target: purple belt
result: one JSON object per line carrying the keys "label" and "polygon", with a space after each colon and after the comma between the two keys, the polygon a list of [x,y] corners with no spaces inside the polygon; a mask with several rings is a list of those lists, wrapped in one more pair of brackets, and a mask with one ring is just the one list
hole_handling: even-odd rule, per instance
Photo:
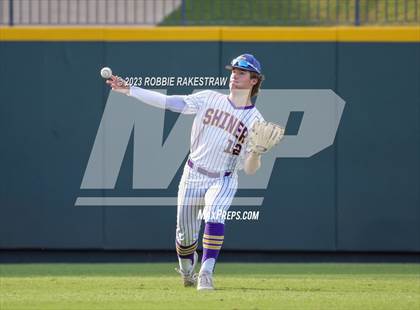
{"label": "purple belt", "polygon": [[213,172],[208,171],[202,168],[195,165],[191,159],[190,160],[189,158],[187,163],[189,167],[204,175],[205,175],[211,178],[218,178],[224,176],[224,177],[228,176],[232,174],[232,172],[227,172],[229,171],[222,173],[224,172],[219,173]]}

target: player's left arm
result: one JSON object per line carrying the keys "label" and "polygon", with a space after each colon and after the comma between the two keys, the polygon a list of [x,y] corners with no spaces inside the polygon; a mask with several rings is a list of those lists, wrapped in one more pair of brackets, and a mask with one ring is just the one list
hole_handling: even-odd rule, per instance
{"label": "player's left arm", "polygon": [[245,160],[244,167],[245,173],[250,174],[254,174],[260,168],[261,164],[261,155],[267,152],[277,144],[279,143],[284,136],[285,129],[282,127],[274,123],[259,120],[253,123],[252,129],[248,138],[248,144],[249,152]]}
{"label": "player's left arm", "polygon": [[254,152],[250,152],[248,153],[247,153],[244,164],[244,170],[247,175],[251,175],[255,174],[260,167],[261,165],[261,154]]}
{"label": "player's left arm", "polygon": [[[243,166],[244,172],[248,175],[252,175],[256,173],[260,167],[261,165],[261,153],[256,152],[251,148],[251,144],[249,142],[249,138],[248,136],[246,147],[246,152]],[[256,121],[263,121],[264,119],[261,114],[258,112],[257,113]],[[255,121],[254,122],[251,127],[253,128]],[[250,133],[251,135],[252,133],[252,128]]]}

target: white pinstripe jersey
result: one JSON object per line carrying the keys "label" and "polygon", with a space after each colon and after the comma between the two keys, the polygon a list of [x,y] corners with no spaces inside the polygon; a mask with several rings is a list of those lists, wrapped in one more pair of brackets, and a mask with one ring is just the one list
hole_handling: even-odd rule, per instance
{"label": "white pinstripe jersey", "polygon": [[186,108],[183,113],[190,114],[196,114],[193,124],[191,135],[190,158],[197,165],[211,172],[234,171],[238,169],[242,169],[246,151],[246,138],[253,124],[257,120],[264,121],[262,116],[255,106],[238,108],[229,100],[227,95],[222,94],[215,91],[206,90],[184,97]]}

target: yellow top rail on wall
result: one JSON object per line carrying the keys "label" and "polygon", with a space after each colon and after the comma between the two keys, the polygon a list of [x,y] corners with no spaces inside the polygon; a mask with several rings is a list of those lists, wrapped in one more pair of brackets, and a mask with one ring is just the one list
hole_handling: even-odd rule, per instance
{"label": "yellow top rail on wall", "polygon": [[420,42],[420,26],[399,26],[397,27],[6,27],[0,28],[0,41],[118,41],[176,41],[213,41],[236,42],[306,42],[310,41],[321,42]]}

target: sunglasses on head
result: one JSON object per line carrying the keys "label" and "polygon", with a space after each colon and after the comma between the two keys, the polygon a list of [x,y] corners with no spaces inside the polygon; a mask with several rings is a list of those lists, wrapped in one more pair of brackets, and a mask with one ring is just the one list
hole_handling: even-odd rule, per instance
{"label": "sunglasses on head", "polygon": [[259,73],[259,70],[253,65],[247,61],[243,59],[234,59],[231,64],[233,67],[237,67],[247,69],[252,69],[258,73]]}

